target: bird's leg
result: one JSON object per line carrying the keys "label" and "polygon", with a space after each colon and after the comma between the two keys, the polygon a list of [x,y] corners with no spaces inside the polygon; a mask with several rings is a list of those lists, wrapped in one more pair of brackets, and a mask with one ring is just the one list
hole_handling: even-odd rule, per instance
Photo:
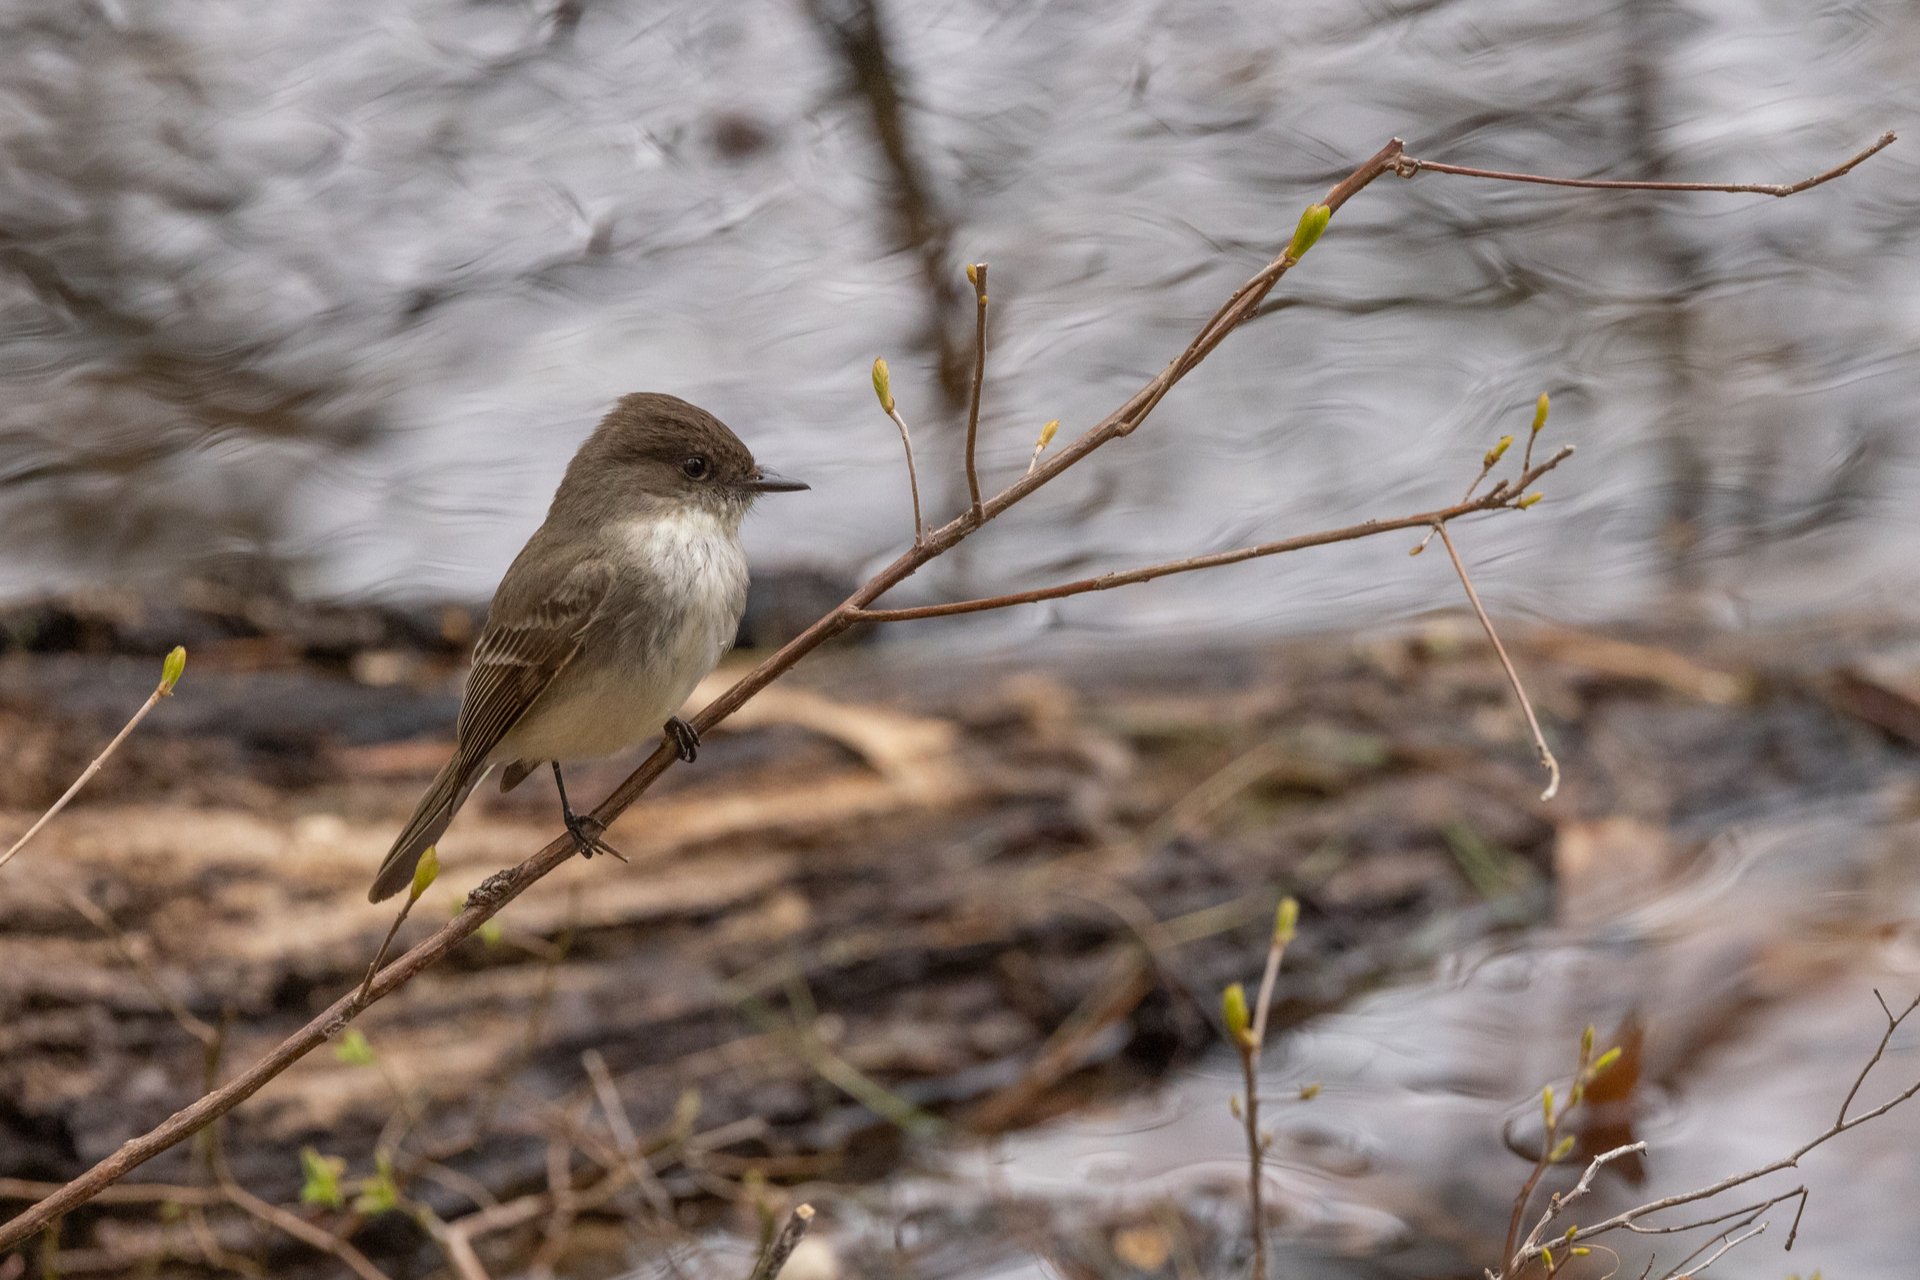
{"label": "bird's leg", "polygon": [[554,760],[551,765],[559,794],[566,829],[578,845],[583,857],[590,858],[596,853],[606,853],[623,862],[627,862],[627,858],[602,838],[605,827],[600,821],[589,816],[576,815],[568,800],[559,763]]}
{"label": "bird's leg", "polygon": [[673,716],[664,725],[665,735],[672,741],[681,762],[691,763],[696,760],[701,739],[699,734],[691,724],[677,716]]}

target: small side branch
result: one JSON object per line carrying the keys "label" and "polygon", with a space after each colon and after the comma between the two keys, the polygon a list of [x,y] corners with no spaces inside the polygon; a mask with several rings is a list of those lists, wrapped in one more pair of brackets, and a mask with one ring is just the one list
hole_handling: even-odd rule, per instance
{"label": "small side branch", "polygon": [[988,300],[987,285],[988,264],[984,262],[969,264],[965,272],[976,293],[976,312],[975,357],[965,441],[965,469],[970,501],[970,515],[977,522],[983,519],[982,497],[976,463],[976,441],[984,376]]}
{"label": "small side branch", "polygon": [[1898,135],[1890,129],[1870,145],[1840,164],[1811,177],[1790,184],[1590,179],[1566,178],[1518,172],[1490,170],[1430,161],[1402,155],[1394,165],[1395,173],[1404,178],[1411,178],[1421,171],[1518,183],[1589,189],[1647,191],[1679,191],[1757,194],[1778,197],[1795,195],[1843,176],[1896,141]]}
{"label": "small side branch", "polygon": [[1527,721],[1541,764],[1548,774],[1548,783],[1541,796],[1542,802],[1555,798],[1561,782],[1561,771],[1558,761],[1547,744],[1536,714],[1522,682],[1482,603],[1444,523],[1437,523],[1435,528],[1464,588],[1470,604],[1494,648]]}
{"label": "small side branch", "polygon": [[1566,446],[1524,474],[1516,484],[1440,510],[1393,519],[1372,520],[1341,528],[1122,571],[1026,591],[941,604],[896,608],[855,607],[850,614],[855,622],[903,622],[979,612],[1097,592],[1169,576],[1373,536],[1404,529],[1423,528],[1472,514],[1515,505],[1519,492],[1574,454],[1573,446]]}
{"label": "small side branch", "polygon": [[175,647],[164,660],[162,680],[125,725],[70,786],[39,819],[0,856],[0,868],[4,866],[56,816],[64,809],[163,698],[170,696],[184,669],[187,654],[183,647]]}
{"label": "small side branch", "polygon": [[919,551],[926,546],[926,534],[917,479],[915,457],[908,427],[898,409],[890,388],[890,374],[885,358],[876,358],[873,365],[873,386],[883,410],[896,426],[903,444],[912,500],[914,523],[914,551]]}

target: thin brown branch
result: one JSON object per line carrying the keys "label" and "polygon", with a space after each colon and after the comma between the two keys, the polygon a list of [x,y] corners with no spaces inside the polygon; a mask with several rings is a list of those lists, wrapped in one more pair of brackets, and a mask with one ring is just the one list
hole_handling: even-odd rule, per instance
{"label": "thin brown branch", "polygon": [[982,499],[976,463],[976,441],[984,377],[988,301],[987,284],[988,263],[979,262],[968,265],[967,275],[975,290],[976,304],[975,356],[965,440],[965,469],[970,501],[970,513],[977,521],[982,515]]}
{"label": "thin brown branch", "polygon": [[751,1275],[751,1280],[775,1280],[806,1233],[816,1212],[810,1204],[801,1204],[793,1210],[784,1227],[762,1256]]}
{"label": "thin brown branch", "polygon": [[[338,1032],[366,1008],[441,961],[522,892],[578,853],[573,837],[562,834],[514,867],[497,872],[470,894],[461,912],[382,969],[369,986],[348,992],[236,1076],[123,1145],[55,1192],[0,1226],[0,1250],[15,1247],[147,1161],[219,1119]],[[1127,400],[1037,468],[947,524],[931,531],[800,634],[769,656],[691,719],[696,732],[708,732],[826,641],[847,631],[881,596],[1104,445],[1137,429],[1160,401],[1251,315],[1296,260],[1285,250],[1235,291],[1180,354]],[[664,741],[593,811],[592,818],[610,824],[654,784],[679,757]],[[1405,146],[1395,138],[1332,187],[1322,201],[1333,212],[1382,175],[1396,171]]]}
{"label": "thin brown branch", "polygon": [[1820,186],[1844,175],[1897,140],[1897,134],[1890,129],[1870,145],[1840,164],[1795,183],[1746,183],[1564,178],[1527,173],[1481,169],[1402,156],[1394,167],[1400,177],[1411,178],[1421,171],[1518,183],[1589,189],[1643,191],[1679,191],[1759,194],[1777,197],[1786,197]]}
{"label": "thin brown branch", "polygon": [[[1494,492],[1442,509],[1399,518],[1371,520],[1335,529],[1122,571],[1021,592],[948,603],[898,608],[856,608],[852,613],[853,621],[883,623],[911,621],[979,612],[1097,592],[1187,572],[1220,567],[1406,529],[1442,524],[1468,515],[1510,506],[1518,489]],[[1566,446],[1522,477],[1527,484],[1552,470],[1574,453],[1573,446]]]}
{"label": "thin brown branch", "polygon": [[1437,524],[1436,529],[1464,588],[1472,608],[1494,648],[1527,721],[1541,763],[1548,773],[1548,783],[1541,796],[1543,802],[1554,798],[1560,786],[1561,770],[1558,761],[1547,744],[1536,714],[1519,675],[1480,600],[1470,577],[1444,524]]}

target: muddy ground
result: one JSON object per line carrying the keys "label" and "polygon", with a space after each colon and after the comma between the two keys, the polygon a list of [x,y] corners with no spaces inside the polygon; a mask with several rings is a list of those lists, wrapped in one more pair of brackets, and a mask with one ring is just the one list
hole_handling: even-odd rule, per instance
{"label": "muddy ground", "polygon": [[[454,1230],[492,1273],[608,1274],[604,1235],[663,1240],[770,1185],[884,1177],[928,1135],[1024,1127],[1102,1093],[1143,1087],[1216,1043],[1219,987],[1256,973],[1277,894],[1299,896],[1303,926],[1278,987],[1281,1021],[1324,1008],[1474,932],[1595,910],[1680,870],[1703,832],[1787,798],[1859,791],[1912,773],[1920,730],[1920,680],[1898,632],[1865,625],[1767,637],[1514,629],[1508,639],[1567,773],[1553,804],[1497,662],[1468,624],[1446,618],[1397,632],[1223,648],[1197,643],[1115,653],[1070,640],[958,658],[931,632],[836,648],[763,695],[608,834],[631,861],[574,861],[506,911],[501,926],[359,1020],[366,1040],[310,1057],[233,1114],[213,1142],[171,1152],[135,1175],[147,1187],[72,1215],[28,1263],[69,1274],[343,1274],[342,1240],[391,1277],[446,1273]],[[264,1051],[359,979],[393,916],[363,895],[388,840],[446,754],[471,611],[325,609],[209,596],[162,609],[112,597],[14,608],[0,624],[0,837],[25,829],[146,695],[172,642],[191,647],[189,675],[76,804],[0,875],[0,1194],[12,1204],[76,1173]],[[486,874],[535,850],[558,830],[552,786],[538,777],[510,796],[480,795],[444,842],[445,871],[400,936],[417,940]],[[570,789],[597,798],[632,761],[570,772]],[[339,1160],[340,1207],[327,1204],[326,1161]],[[234,1186],[296,1223],[246,1208]]]}

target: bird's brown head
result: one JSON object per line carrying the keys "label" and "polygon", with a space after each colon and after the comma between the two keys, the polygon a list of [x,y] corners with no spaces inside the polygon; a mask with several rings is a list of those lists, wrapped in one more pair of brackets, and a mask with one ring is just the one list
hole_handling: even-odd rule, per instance
{"label": "bird's brown head", "polygon": [[634,393],[622,397],[577,452],[560,489],[595,499],[584,505],[600,509],[658,504],[673,508],[703,509],[736,522],[759,494],[807,489],[807,485],[760,467],[745,444],[715,416],[677,397],[656,393]]}

